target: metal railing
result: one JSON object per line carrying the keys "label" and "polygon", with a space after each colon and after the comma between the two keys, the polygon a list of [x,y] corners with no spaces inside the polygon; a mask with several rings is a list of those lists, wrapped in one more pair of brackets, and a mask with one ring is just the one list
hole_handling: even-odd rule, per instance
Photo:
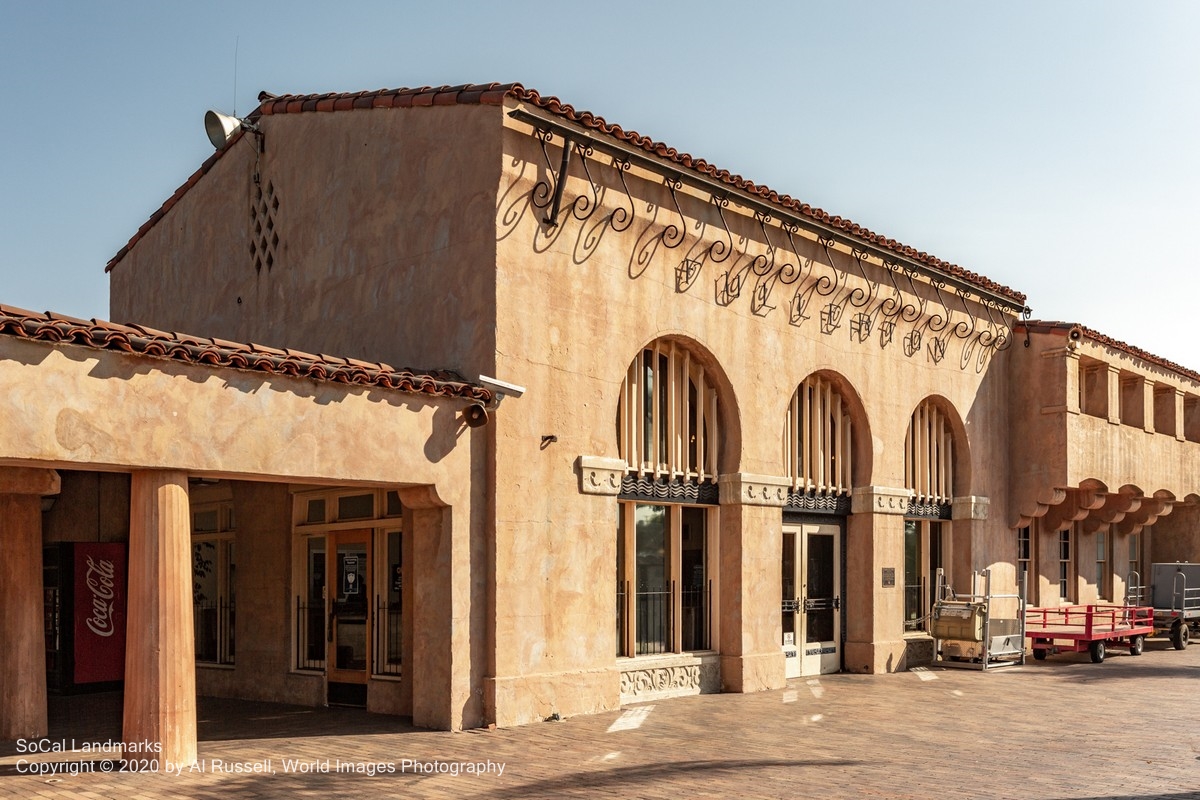
{"label": "metal railing", "polygon": [[905,616],[904,627],[905,631],[922,631],[927,629],[927,595],[925,578],[921,578],[916,584],[904,584],[904,612]]}
{"label": "metal railing", "polygon": [[235,646],[234,634],[235,612],[235,602],[226,600],[221,600],[214,603],[194,603],[195,660],[199,662],[229,665],[234,664]]}
{"label": "metal railing", "polygon": [[1200,608],[1200,587],[1188,588],[1186,574],[1181,571],[1177,571],[1174,576],[1172,587],[1172,611],[1187,611]]}
{"label": "metal railing", "polygon": [[326,625],[324,604],[312,606],[307,605],[298,597],[295,617],[296,629],[296,669],[301,670],[323,671],[325,667],[326,653]]}
{"label": "metal railing", "polygon": [[666,653],[671,651],[671,640],[673,603],[671,590],[638,592],[634,595],[635,614],[635,655]]}
{"label": "metal railing", "polygon": [[[654,591],[640,591],[633,594],[633,618],[628,618],[629,583],[619,584],[616,596],[616,632],[618,656],[659,654],[673,652],[678,632],[681,651],[709,650],[712,612],[711,580],[707,586],[678,589],[673,581],[669,589]],[[633,625],[633,653],[628,653],[626,645],[630,637],[629,624]],[[679,591],[680,616],[677,620],[675,613],[676,591]]]}
{"label": "metal railing", "polygon": [[682,616],[681,621],[681,635],[682,651],[709,650],[709,636],[711,612],[711,581],[708,586],[684,588],[681,592]]}
{"label": "metal railing", "polygon": [[1126,591],[1125,604],[1129,606],[1142,606],[1146,587],[1142,583],[1139,572],[1135,571],[1131,571],[1127,576],[1126,581]]}
{"label": "metal railing", "polygon": [[390,606],[381,598],[377,598],[373,624],[374,655],[373,673],[377,675],[398,676],[402,674],[402,619],[400,605]]}

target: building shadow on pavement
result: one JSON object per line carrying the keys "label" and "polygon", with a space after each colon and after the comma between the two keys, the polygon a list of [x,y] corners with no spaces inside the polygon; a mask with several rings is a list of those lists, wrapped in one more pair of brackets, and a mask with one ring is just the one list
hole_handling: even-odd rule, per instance
{"label": "building shadow on pavement", "polygon": [[[370,713],[358,708],[310,707],[205,697],[198,699],[197,737],[199,742],[214,741],[405,733],[420,730],[412,726],[408,718]],[[52,743],[89,743],[120,742],[122,737],[123,692],[106,692],[93,694],[51,695],[48,700],[48,740]],[[0,742],[0,757],[18,754],[18,742]]]}

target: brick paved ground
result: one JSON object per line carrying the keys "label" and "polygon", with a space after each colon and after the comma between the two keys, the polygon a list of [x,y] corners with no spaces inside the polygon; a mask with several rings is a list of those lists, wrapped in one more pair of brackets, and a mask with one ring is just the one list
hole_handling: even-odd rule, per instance
{"label": "brick paved ground", "polygon": [[[0,743],[0,798],[246,798],[423,797],[434,798],[683,797],[1054,798],[1200,798],[1200,646],[1173,652],[1164,641],[1151,641],[1141,658],[1114,652],[1104,664],[1092,665],[1086,656],[1058,656],[1017,669],[986,673],[938,669],[883,676],[836,675],[792,681],[785,690],[749,695],[714,695],[662,701],[616,712],[504,730],[453,734],[414,730],[397,719],[341,709],[315,709],[224,701],[202,700],[199,751],[205,770],[181,775],[101,773],[49,777],[18,774],[16,745]],[[119,735],[119,697],[75,698],[53,708],[52,737],[101,742]],[[287,771],[284,760],[386,764],[404,772],[376,775]],[[468,763],[503,764],[503,774],[415,773],[405,760],[448,767]],[[214,771],[214,759],[228,763],[270,763],[274,774],[250,775]],[[631,724],[641,717],[641,727],[609,731],[619,719]]]}

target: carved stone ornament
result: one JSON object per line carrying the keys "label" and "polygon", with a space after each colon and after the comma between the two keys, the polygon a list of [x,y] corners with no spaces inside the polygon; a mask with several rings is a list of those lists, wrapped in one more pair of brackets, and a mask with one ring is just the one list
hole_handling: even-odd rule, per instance
{"label": "carved stone ornament", "polygon": [[989,511],[990,499],[986,497],[974,496],[965,496],[952,499],[952,520],[987,520]]}
{"label": "carved stone ornament", "polygon": [[622,669],[620,680],[622,702],[630,702],[688,695],[713,693],[720,692],[720,675],[719,658],[715,656],[702,656],[697,659],[688,656],[667,658],[677,663],[661,663],[639,667],[630,666]]}
{"label": "carved stone ornament", "polygon": [[738,473],[730,475],[723,475],[719,477],[720,499],[721,504],[735,504],[782,507],[786,505],[791,484],[789,479],[771,476]]}
{"label": "carved stone ornament", "polygon": [[907,511],[912,494],[910,490],[878,486],[868,486],[853,489],[851,495],[851,512],[855,514],[863,514],[870,513],[904,515]]}
{"label": "carved stone ornament", "polygon": [[616,496],[620,493],[622,479],[628,466],[623,460],[591,456],[580,456],[577,461],[580,480],[580,492],[586,494]]}

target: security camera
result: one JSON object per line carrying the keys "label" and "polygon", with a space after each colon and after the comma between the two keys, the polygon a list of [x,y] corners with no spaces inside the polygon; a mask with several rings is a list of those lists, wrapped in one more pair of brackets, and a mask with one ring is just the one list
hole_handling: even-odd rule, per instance
{"label": "security camera", "polygon": [[515,398],[519,398],[525,393],[525,387],[520,386],[483,375],[480,375],[478,380],[481,385],[493,392],[496,397],[497,404],[503,397],[510,396]]}

